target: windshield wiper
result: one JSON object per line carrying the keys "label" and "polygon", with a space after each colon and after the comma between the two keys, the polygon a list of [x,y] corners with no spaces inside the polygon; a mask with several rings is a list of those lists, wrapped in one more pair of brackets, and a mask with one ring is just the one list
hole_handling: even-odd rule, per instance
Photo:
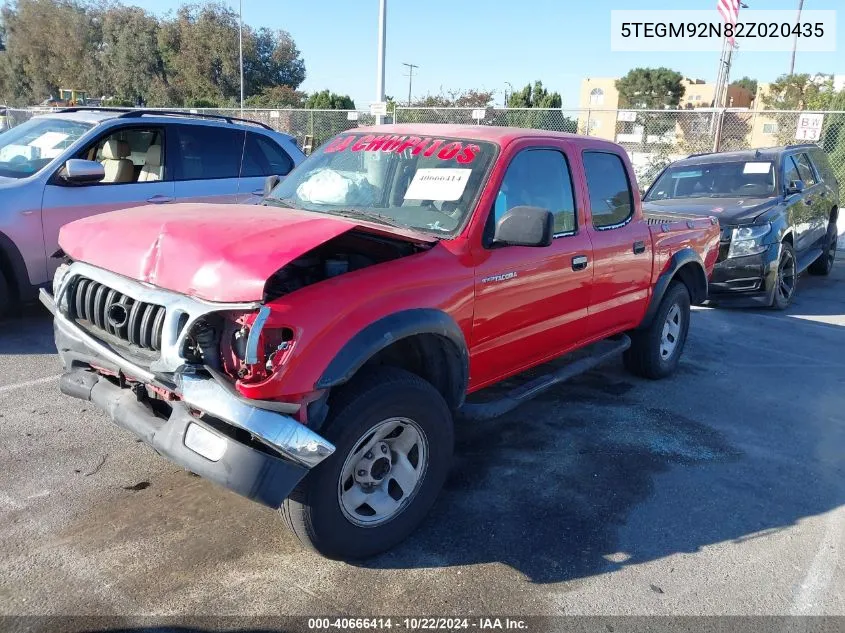
{"label": "windshield wiper", "polygon": [[286,199],[282,199],[265,197],[261,204],[264,206],[273,206],[283,208],[294,209],[298,208],[292,204],[290,200]]}
{"label": "windshield wiper", "polygon": [[408,229],[408,226],[398,222],[390,216],[374,212],[355,209],[343,209],[327,211],[326,213],[338,215],[344,217],[350,217],[363,219],[378,222],[395,228]]}

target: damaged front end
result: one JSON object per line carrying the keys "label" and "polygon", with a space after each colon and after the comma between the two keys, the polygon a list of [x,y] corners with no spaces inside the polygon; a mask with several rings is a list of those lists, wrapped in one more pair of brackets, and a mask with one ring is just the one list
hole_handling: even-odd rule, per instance
{"label": "damaged front end", "polygon": [[40,299],[53,313],[56,344],[66,371],[61,380],[61,390],[68,395],[90,401],[107,412],[114,422],[130,431],[165,456],[193,472],[263,504],[276,508],[308,471],[334,452],[334,446],[302,423],[301,404],[243,398],[236,386],[236,380],[262,380],[283,360],[292,343],[292,330],[263,328],[270,310],[260,302],[227,303],[209,302],[145,284],[81,262],[61,265],[54,278],[53,295],[42,289]]}

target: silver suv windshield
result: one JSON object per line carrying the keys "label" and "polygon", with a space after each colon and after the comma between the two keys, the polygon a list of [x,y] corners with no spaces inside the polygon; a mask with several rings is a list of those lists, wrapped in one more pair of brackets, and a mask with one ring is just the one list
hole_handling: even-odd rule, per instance
{"label": "silver suv windshield", "polygon": [[341,134],[322,146],[283,180],[265,200],[265,204],[364,219],[423,231],[446,237],[458,231],[472,210],[496,151],[494,144],[457,138],[361,134]]}
{"label": "silver suv windshield", "polygon": [[670,166],[652,186],[644,200],[649,201],[684,198],[712,197],[717,198],[745,198],[768,197],[776,195],[774,165],[772,161],[761,160]]}
{"label": "silver suv windshield", "polygon": [[33,118],[0,134],[0,176],[14,178],[24,178],[37,173],[78,139],[92,128],[92,124],[55,118]]}

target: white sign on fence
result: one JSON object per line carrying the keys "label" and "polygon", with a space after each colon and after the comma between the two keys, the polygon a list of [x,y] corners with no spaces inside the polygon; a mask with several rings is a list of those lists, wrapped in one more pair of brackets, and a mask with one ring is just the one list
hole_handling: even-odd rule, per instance
{"label": "white sign on fence", "polygon": [[634,111],[627,111],[619,110],[617,116],[617,120],[621,122],[635,122],[638,114]]}
{"label": "white sign on fence", "polygon": [[484,119],[486,115],[486,110],[482,108],[483,109],[473,109],[472,111],[472,115],[471,115],[474,120],[476,120],[480,121]]}
{"label": "white sign on fence", "polygon": [[795,138],[798,140],[810,141],[814,142],[820,140],[823,126],[824,114],[817,114],[803,113],[799,115]]}
{"label": "white sign on fence", "polygon": [[357,121],[359,118],[359,113],[356,111],[351,111],[347,113],[347,120],[350,121]]}
{"label": "white sign on fence", "polygon": [[270,117],[275,119],[280,118],[280,112],[277,110],[272,110],[269,115]]}
{"label": "white sign on fence", "polygon": [[376,102],[370,104],[370,114],[374,116],[387,116],[387,102]]}

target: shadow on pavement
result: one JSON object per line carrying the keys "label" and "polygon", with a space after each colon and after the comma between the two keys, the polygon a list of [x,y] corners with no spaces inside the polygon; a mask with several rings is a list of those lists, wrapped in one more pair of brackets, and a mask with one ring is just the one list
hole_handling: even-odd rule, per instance
{"label": "shadow on pavement", "polygon": [[52,327],[51,314],[39,303],[32,303],[19,308],[0,322],[0,354],[15,355],[25,355],[48,354],[56,353]]}
{"label": "shadow on pavement", "polygon": [[[419,568],[503,562],[537,583],[555,583],[608,572],[623,566],[648,561],[791,526],[802,519],[829,511],[845,504],[845,473],[840,462],[845,443],[845,363],[829,350],[845,348],[845,327],[823,326],[773,311],[771,321],[713,310],[696,312],[684,359],[675,377],[657,383],[631,378],[617,362],[592,371],[491,422],[458,424],[455,466],[443,495],[425,525],[401,547],[360,565],[366,568]],[[839,267],[837,276],[819,283],[800,306],[800,314],[845,312],[839,288],[845,267]]]}

